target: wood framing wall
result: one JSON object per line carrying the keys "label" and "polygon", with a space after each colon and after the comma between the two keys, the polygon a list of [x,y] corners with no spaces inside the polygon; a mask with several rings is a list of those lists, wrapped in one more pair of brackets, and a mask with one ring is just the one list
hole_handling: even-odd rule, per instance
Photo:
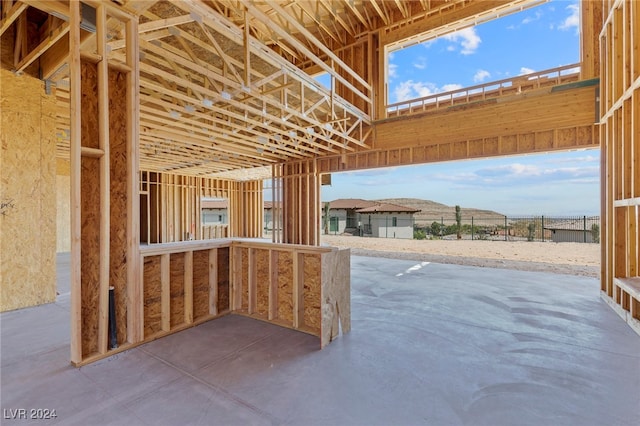
{"label": "wood framing wall", "polygon": [[[143,171],[140,174],[141,243],[151,244],[225,237],[262,238],[264,201],[262,180],[246,181],[237,181]],[[202,228],[201,201],[203,197],[228,199],[228,212],[229,222],[225,236],[212,235],[211,230]]]}
{"label": "wood framing wall", "polygon": [[56,301],[56,200],[55,119],[55,96],[45,94],[44,83],[27,75],[18,76],[4,69],[0,69],[0,226],[0,312]]}
{"label": "wood framing wall", "polygon": [[[143,339],[140,318],[142,313],[139,266],[138,145],[139,78],[137,57],[138,19],[104,3],[96,7],[96,39],[95,51],[80,51],[80,2],[70,2],[70,54],[69,59],[70,81],[70,150],[71,216],[71,360],[74,364],[95,356],[104,356],[108,351],[109,291],[113,287],[118,344],[139,342]],[[126,63],[112,62],[107,59],[107,20],[126,33]]]}
{"label": "wood framing wall", "polygon": [[[204,241],[191,241],[149,245],[140,249],[142,295],[139,302],[141,313],[138,324],[143,333],[139,342],[130,342],[123,338],[129,334],[129,325],[118,316],[118,347],[109,349],[104,353],[90,352],[74,363],[77,367],[219,317],[231,313],[236,313],[314,335],[319,337],[319,346],[323,347],[339,335],[350,331],[350,251],[327,248],[276,244],[242,240],[219,239]],[[123,301],[117,301],[116,311],[124,309],[128,305]],[[83,345],[95,345],[95,334],[92,339],[85,338]]]}
{"label": "wood framing wall", "polygon": [[320,211],[321,207],[320,198],[320,188],[321,180],[317,168],[316,160],[308,160],[292,162],[273,167],[273,196],[274,206],[273,210],[274,224],[273,241],[291,244],[320,245]]}
{"label": "wood framing wall", "polygon": [[602,193],[603,197],[602,214],[603,218],[602,239],[602,296],[628,324],[640,334],[640,236],[638,226],[640,217],[640,3],[636,1],[604,1],[606,16],[600,37],[601,61],[601,117]]}

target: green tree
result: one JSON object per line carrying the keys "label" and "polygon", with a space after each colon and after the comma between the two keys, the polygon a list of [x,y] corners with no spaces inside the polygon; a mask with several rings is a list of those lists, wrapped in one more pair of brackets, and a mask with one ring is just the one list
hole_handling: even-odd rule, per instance
{"label": "green tree", "polygon": [[600,243],[600,229],[599,224],[595,223],[593,225],[592,223],[591,229],[592,239],[594,243]]}
{"label": "green tree", "polygon": [[431,223],[430,231],[431,229],[431,234],[435,237],[441,237],[444,226],[440,223],[436,221],[435,221]]}
{"label": "green tree", "polygon": [[455,216],[456,224],[457,230],[456,228],[457,239],[459,240],[462,238],[461,233],[461,224],[462,220],[461,209],[459,205],[455,205]]}

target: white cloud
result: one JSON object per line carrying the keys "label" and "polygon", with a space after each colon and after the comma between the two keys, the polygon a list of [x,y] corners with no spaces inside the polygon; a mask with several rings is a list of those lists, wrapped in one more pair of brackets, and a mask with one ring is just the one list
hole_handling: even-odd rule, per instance
{"label": "white cloud", "polygon": [[521,66],[519,75],[521,75],[530,74],[535,72],[536,71],[532,69],[527,67],[522,67]]}
{"label": "white cloud", "polygon": [[441,87],[443,92],[447,92],[454,91],[461,89],[462,89],[463,86],[459,84],[446,84]]}
{"label": "white cloud", "polygon": [[565,8],[569,11],[569,15],[558,27],[558,29],[565,31],[573,29],[579,34],[580,18],[580,9],[578,4],[571,4]]}
{"label": "white cloud", "polygon": [[389,73],[388,75],[391,80],[397,76],[397,71],[398,65],[393,63],[389,63],[388,72]]}
{"label": "white cloud", "polygon": [[489,78],[491,75],[488,71],[481,69],[479,69],[475,74],[473,78],[473,81],[477,83],[482,82]]}
{"label": "white cloud", "polygon": [[446,84],[440,87],[439,87],[432,83],[409,80],[397,84],[393,90],[393,95],[395,99],[392,99],[392,103],[401,102],[424,97],[439,93],[453,91],[461,89],[463,86],[459,84]]}
{"label": "white cloud", "polygon": [[524,26],[525,25],[538,20],[542,17],[542,12],[538,10],[535,14],[534,16],[528,16],[524,18],[521,22]]}
{"label": "white cloud", "polygon": [[[474,27],[468,27],[443,36],[444,39],[449,41],[453,43],[459,43],[461,47],[461,54],[466,55],[473,54],[478,48],[481,42],[481,39],[478,35]],[[448,50],[456,50],[450,46],[449,45]]]}
{"label": "white cloud", "polygon": [[445,181],[468,187],[484,186],[489,185],[505,187],[523,187],[527,185],[545,185],[551,182],[556,183],[590,184],[599,181],[600,173],[598,165],[584,166],[567,166],[561,167],[539,164],[533,164],[511,163],[513,164],[492,166],[477,169],[471,172],[464,172],[448,174],[440,174],[432,175],[430,179]]}
{"label": "white cloud", "polygon": [[417,59],[412,65],[416,68],[420,70],[422,70],[426,68],[427,66],[426,62],[426,58],[422,57],[418,57]]}

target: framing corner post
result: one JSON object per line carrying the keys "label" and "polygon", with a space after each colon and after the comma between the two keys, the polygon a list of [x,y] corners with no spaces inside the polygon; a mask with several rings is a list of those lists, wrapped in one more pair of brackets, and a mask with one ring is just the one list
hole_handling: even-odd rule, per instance
{"label": "framing corner post", "polygon": [[128,339],[129,343],[136,343],[142,341],[144,337],[144,325],[143,292],[141,276],[142,267],[139,246],[140,225],[139,220],[140,215],[139,194],[139,119],[140,115],[139,96],[140,77],[139,72],[139,45],[138,18],[131,16],[126,23],[126,60],[130,70],[127,75],[127,98],[128,120],[126,124],[127,132],[127,238],[127,254],[128,296],[127,319]]}
{"label": "framing corner post", "polygon": [[81,213],[81,84],[80,49],[80,2],[70,2],[70,30],[69,34],[70,52],[69,58],[70,78],[70,142],[71,186],[70,190],[71,200],[71,326],[71,351],[70,355],[72,364],[77,365],[82,361],[82,327],[81,270],[81,224],[82,220]]}

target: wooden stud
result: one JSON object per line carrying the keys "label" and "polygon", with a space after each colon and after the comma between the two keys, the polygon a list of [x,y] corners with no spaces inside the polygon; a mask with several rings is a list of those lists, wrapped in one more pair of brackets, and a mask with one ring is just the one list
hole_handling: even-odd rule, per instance
{"label": "wooden stud", "polygon": [[80,16],[79,3],[72,2],[70,6],[70,16],[71,28],[69,36],[70,40],[69,66],[70,72],[70,127],[71,201],[71,254],[70,269],[71,291],[71,362],[76,364],[82,361],[82,340],[81,283],[81,172],[81,86],[80,53],[79,49],[80,41]]}
{"label": "wooden stud", "polygon": [[219,315],[218,302],[219,293],[218,290],[218,249],[214,248],[209,250],[209,313],[212,315]]}
{"label": "wooden stud", "polygon": [[293,328],[296,329],[303,327],[304,323],[304,254],[293,252],[293,278],[292,287],[293,309]]}
{"label": "wooden stud", "polygon": [[132,71],[127,74],[127,115],[128,119],[126,124],[127,134],[127,237],[128,244],[127,251],[128,304],[127,309],[127,319],[128,341],[132,343],[141,342],[144,338],[143,290],[140,279],[141,273],[139,260],[139,238],[140,234],[139,223],[140,212],[139,199],[139,134],[139,89],[140,85],[139,68],[138,23],[137,19],[129,19],[126,23],[126,62]]}
{"label": "wooden stud", "polygon": [[166,332],[171,329],[171,311],[170,278],[170,254],[166,253],[161,255],[161,329]]}
{"label": "wooden stud", "polygon": [[257,290],[257,270],[255,250],[254,248],[249,248],[248,251],[248,313],[252,314],[256,312]]}
{"label": "wooden stud", "polygon": [[193,251],[185,251],[184,266],[184,322],[187,324],[192,324],[193,322]]}
{"label": "wooden stud", "polygon": [[111,197],[110,172],[109,108],[109,100],[108,63],[105,57],[106,49],[106,10],[103,6],[96,8],[96,21],[98,44],[98,54],[103,58],[97,65],[98,91],[98,131],[99,147],[103,154],[100,158],[100,168],[99,172],[100,178],[100,226],[100,248],[99,303],[98,350],[101,354],[107,351],[108,335],[110,268],[110,201]]}

